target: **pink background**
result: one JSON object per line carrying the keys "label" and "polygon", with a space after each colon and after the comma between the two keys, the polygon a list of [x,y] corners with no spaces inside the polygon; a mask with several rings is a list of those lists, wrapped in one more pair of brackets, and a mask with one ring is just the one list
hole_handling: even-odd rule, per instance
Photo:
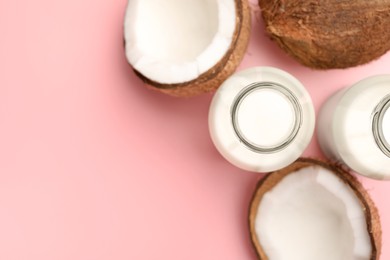
{"label": "pink background", "polygon": [[[243,171],[232,166],[221,157],[213,146],[209,137],[207,123],[208,109],[212,94],[189,99],[177,99],[144,88],[125,61],[123,48],[122,25],[126,1],[88,0],[55,1],[51,0],[0,0],[0,260],[27,259],[31,260],[184,259],[188,260],[211,259],[256,259],[250,244],[246,221],[248,204],[256,183],[262,175]],[[261,22],[254,19],[254,25],[250,46],[240,69],[262,65],[275,66],[291,73],[304,83],[311,95],[317,110],[327,97],[337,89],[348,86],[365,77],[381,73],[390,73],[390,53],[369,65],[347,70],[313,71],[298,64],[282,52],[265,36]],[[390,234],[389,183],[360,178],[377,204],[382,217],[384,249],[381,259],[390,259]],[[323,158],[314,138],[304,155]]]}

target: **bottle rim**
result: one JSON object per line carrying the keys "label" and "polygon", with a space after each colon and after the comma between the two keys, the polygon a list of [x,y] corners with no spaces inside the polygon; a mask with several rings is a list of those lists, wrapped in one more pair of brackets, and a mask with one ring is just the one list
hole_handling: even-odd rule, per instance
{"label": "bottle rim", "polygon": [[388,157],[390,157],[390,145],[384,134],[384,124],[383,122],[385,114],[388,112],[390,113],[389,106],[390,108],[390,95],[387,95],[382,99],[376,107],[373,112],[373,116],[372,125],[373,135],[376,143],[380,150]]}

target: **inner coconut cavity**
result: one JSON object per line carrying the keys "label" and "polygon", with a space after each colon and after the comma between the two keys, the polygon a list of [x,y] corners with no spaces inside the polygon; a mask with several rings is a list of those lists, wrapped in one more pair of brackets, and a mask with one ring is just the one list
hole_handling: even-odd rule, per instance
{"label": "inner coconut cavity", "polygon": [[353,190],[339,178],[327,169],[316,166],[303,168],[286,176],[273,188],[264,194],[259,206],[255,220],[255,232],[260,244],[269,259],[274,260],[282,260],[286,259],[293,260],[343,260],[347,259],[362,260],[367,260],[371,259],[372,248],[365,215],[360,202]]}
{"label": "inner coconut cavity", "polygon": [[125,20],[125,30],[126,56],[131,65],[144,76],[153,81],[164,84],[177,84],[193,80],[210,69],[222,59],[229,49],[232,41],[236,25],[236,9],[235,0],[129,0]]}

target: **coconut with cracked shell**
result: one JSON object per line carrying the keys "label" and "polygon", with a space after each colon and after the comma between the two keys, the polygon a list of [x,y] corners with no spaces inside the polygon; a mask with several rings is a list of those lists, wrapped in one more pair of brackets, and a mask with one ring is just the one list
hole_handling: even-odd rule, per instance
{"label": "coconut with cracked shell", "polygon": [[378,212],[373,202],[359,181],[352,175],[338,166],[315,160],[301,158],[289,166],[281,170],[271,173],[259,182],[251,202],[249,214],[249,224],[252,243],[260,259],[267,260],[379,260],[381,245],[381,228]]}
{"label": "coconut with cracked shell", "polygon": [[258,0],[261,10],[267,33],[285,51],[301,63],[309,67],[320,69],[347,68],[367,63],[380,57],[390,49],[390,0],[315,0]]}
{"label": "coconut with cracked shell", "polygon": [[248,44],[250,31],[250,10],[246,0],[129,0],[126,12],[124,33],[126,57],[136,74],[149,86],[156,90],[175,96],[192,96],[216,89],[229,76],[233,73],[243,58]]}

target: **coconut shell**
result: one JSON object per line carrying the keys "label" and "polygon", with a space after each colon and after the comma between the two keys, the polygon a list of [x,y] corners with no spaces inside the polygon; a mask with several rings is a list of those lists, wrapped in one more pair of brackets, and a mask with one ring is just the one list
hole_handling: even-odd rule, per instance
{"label": "coconut shell", "polygon": [[135,70],[136,75],[143,80],[146,85],[151,88],[173,96],[182,97],[189,97],[212,91],[218,88],[237,68],[244,56],[249,42],[251,27],[251,15],[249,6],[247,0],[235,0],[236,6],[236,26],[232,42],[229,49],[223,57],[217,64],[194,80],[177,84],[163,84],[150,80],[137,71]]}
{"label": "coconut shell", "polygon": [[367,63],[381,56],[390,49],[390,0],[314,0],[259,0],[259,2],[267,33],[285,51],[305,66],[317,69],[346,68]]}
{"label": "coconut shell", "polygon": [[368,232],[371,238],[372,252],[371,260],[379,260],[381,249],[381,237],[382,235],[380,219],[377,208],[367,192],[355,176],[351,174],[340,166],[335,164],[307,158],[301,158],[287,167],[269,174],[259,181],[254,194],[252,198],[249,210],[249,226],[252,244],[260,260],[269,260],[259,241],[255,231],[255,222],[258,209],[259,206],[264,194],[275,187],[284,177],[302,168],[313,166],[319,166],[329,170],[337,176],[348,186],[354,191],[358,199],[360,200],[362,209],[365,213]]}

